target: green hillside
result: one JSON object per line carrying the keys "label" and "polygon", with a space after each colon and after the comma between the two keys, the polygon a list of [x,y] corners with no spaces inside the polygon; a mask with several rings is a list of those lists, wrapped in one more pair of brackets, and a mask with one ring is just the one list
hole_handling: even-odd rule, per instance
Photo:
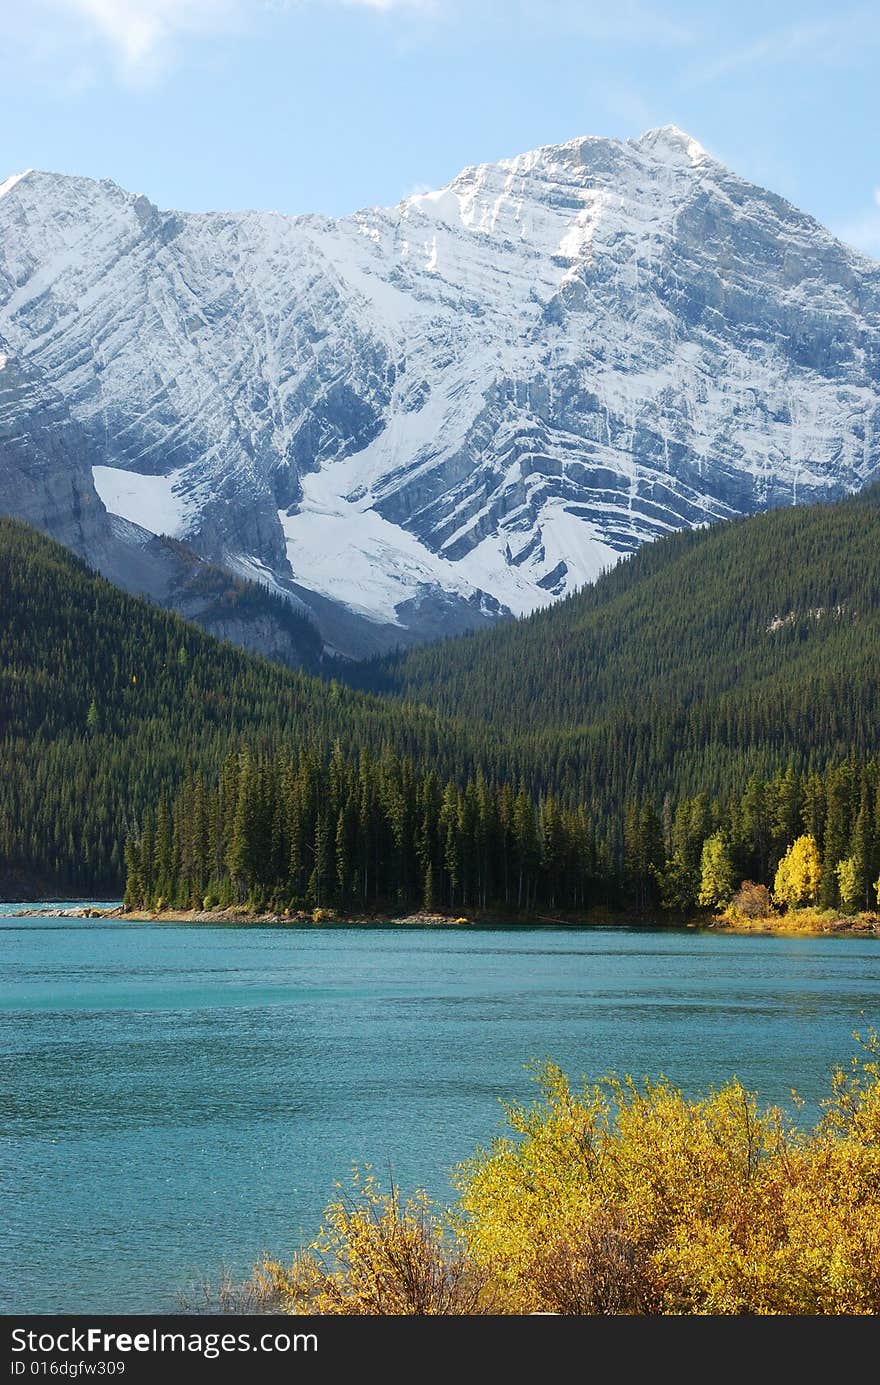
{"label": "green hillside", "polygon": [[[845,847],[863,802],[873,804],[880,736],[878,654],[880,647],[880,491],[837,504],[778,512],[701,532],[675,535],[641,551],[586,591],[527,620],[341,672],[354,687],[313,677],[245,653],[98,578],[65,549],[18,522],[0,517],[0,894],[98,892],[122,888],[126,836],[189,776],[201,777],[208,791],[243,742],[260,762],[312,752],[323,765],[336,741],[353,776],[361,754],[396,757],[397,770],[376,770],[383,783],[430,774],[466,793],[469,780],[492,786],[485,803],[526,794],[540,843],[547,795],[569,818],[569,837],[588,844],[591,872],[609,882],[640,878],[636,898],[648,901],[652,869],[633,866],[633,852],[651,864],[671,848],[676,811],[690,866],[706,832],[726,823],[741,839],[740,860],[765,877],[806,813],[820,838],[825,823],[812,773],[849,762],[831,854]],[[731,803],[750,802],[741,833]]]}
{"label": "green hillside", "polygon": [[467,763],[467,748],[428,711],[379,701],[245,653],[145,601],[127,595],[92,572],[66,549],[16,520],[0,518],[0,896],[33,892],[118,891],[124,878],[124,842],[129,827],[166,786],[175,784],[188,764],[212,774],[242,736],[257,745],[327,746],[337,739],[352,754],[363,744],[378,750],[387,742],[403,753],[431,754],[447,766]]}
{"label": "green hillside", "polygon": [[769,773],[782,762],[804,767],[880,750],[880,486],[838,504],[785,509],[700,531],[681,532],[644,547],[589,588],[523,621],[355,667],[346,675],[353,685],[417,702],[527,742],[554,788],[578,786],[587,794],[603,783],[617,800],[644,789],[724,791],[755,770]]}

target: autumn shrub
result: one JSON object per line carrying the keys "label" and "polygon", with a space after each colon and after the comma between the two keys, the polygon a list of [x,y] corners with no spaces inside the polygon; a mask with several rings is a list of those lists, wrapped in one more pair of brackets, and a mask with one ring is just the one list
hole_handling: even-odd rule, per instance
{"label": "autumn shrub", "polygon": [[538,1249],[531,1272],[536,1300],[544,1305],[543,1311],[572,1315],[640,1315],[657,1313],[659,1304],[657,1277],[644,1246],[629,1236],[626,1221],[618,1215],[599,1213],[581,1227],[549,1241]]}
{"label": "autumn shrub", "polygon": [[876,1314],[880,1307],[880,1047],[873,1031],[848,1069],[837,1069],[817,1125],[806,1129],[777,1108],[763,1109],[735,1079],[700,1099],[690,1099],[664,1079],[640,1084],[613,1076],[575,1092],[560,1069],[548,1064],[538,1075],[542,1095],[534,1105],[508,1107],[509,1134],[458,1168],[458,1204],[450,1214],[436,1211],[422,1193],[404,1204],[396,1191],[384,1196],[370,1178],[332,1204],[319,1240],[286,1267],[268,1262],[261,1267],[262,1281],[285,1311],[357,1314],[563,1313],[568,1314]]}
{"label": "autumn shrub", "polygon": [[770,891],[765,885],[748,880],[744,880],[730,902],[728,909],[731,914],[753,919],[766,919],[774,913]]}
{"label": "autumn shrub", "polygon": [[803,1132],[777,1109],[759,1110],[755,1097],[734,1080],[706,1098],[691,1101],[666,1081],[641,1085],[612,1078],[574,1094],[563,1074],[551,1065],[541,1075],[543,1098],[534,1108],[511,1107],[508,1117],[517,1140],[506,1138],[465,1166],[460,1175],[460,1197],[468,1248],[491,1282],[502,1284],[507,1311],[567,1311],[546,1269],[547,1244],[567,1244],[593,1274],[611,1248],[625,1287],[617,1308],[602,1307],[601,1294],[586,1311],[686,1313],[872,1313],[880,1311],[880,1087],[874,1035],[848,1072],[838,1071],[817,1127]]}
{"label": "autumn shrub", "polygon": [[371,1175],[356,1179],[355,1196],[339,1195],[326,1210],[324,1227],[315,1243],[297,1255],[290,1266],[264,1260],[258,1274],[270,1283],[283,1312],[341,1315],[469,1315],[491,1310],[485,1275],[478,1270],[446,1219],[433,1210],[423,1192],[403,1202],[397,1189],[383,1195]]}

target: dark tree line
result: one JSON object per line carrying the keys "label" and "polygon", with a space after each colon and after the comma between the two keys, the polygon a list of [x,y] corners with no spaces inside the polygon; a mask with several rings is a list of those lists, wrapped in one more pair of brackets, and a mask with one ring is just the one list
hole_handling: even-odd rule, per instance
{"label": "dark tree line", "polygon": [[[796,838],[806,835],[815,842],[822,877],[815,903],[824,908],[877,909],[880,868],[880,761],[849,760],[820,772],[799,773],[791,766],[767,779],[751,776],[742,792],[712,798],[704,792],[674,800],[669,794],[659,804],[649,797],[628,806],[624,816],[621,882],[623,896],[643,908],[658,907],[686,911],[700,903],[705,843],[711,838],[717,839],[729,864],[731,886],[746,880],[774,888],[777,868]],[[842,898],[838,868],[843,861],[852,862],[852,898]]]}
{"label": "dark tree line", "polygon": [[453,910],[503,904],[518,910],[563,907],[583,910],[601,896],[604,876],[584,809],[564,809],[552,795],[536,802],[523,786],[495,785],[479,774],[461,786],[388,751],[374,759],[367,751],[348,761],[337,744],[327,758],[310,751],[297,758],[285,749],[263,756],[245,748],[227,758],[216,782],[208,786],[200,773],[188,771],[174,798],[162,795],[127,846],[126,902],[137,905],[162,903],[197,908],[238,903],[259,907],[364,909],[403,906]]}
{"label": "dark tree line", "polygon": [[702,794],[659,805],[647,798],[626,806],[621,830],[622,850],[616,859],[604,854],[585,806],[567,808],[550,794],[535,799],[524,787],[488,781],[481,773],[461,786],[388,751],[375,759],[366,752],[349,761],[338,744],[325,758],[311,751],[298,757],[285,748],[263,755],[245,747],[227,758],[214,784],[190,769],[173,798],[163,794],[128,843],[126,901],[134,906],[197,908],[246,904],[254,908],[367,910],[381,908],[556,910],[576,912],[601,904],[622,908],[691,910],[699,901],[704,844],[717,835],[737,876],[772,885],[778,864],[793,841],[805,832],[815,839],[823,860],[823,905],[839,905],[837,866],[843,858],[856,860],[861,908],[876,902],[876,880],[880,870],[880,764],[847,762],[824,773],[799,776],[792,768],[765,781],[755,778],[723,804]]}

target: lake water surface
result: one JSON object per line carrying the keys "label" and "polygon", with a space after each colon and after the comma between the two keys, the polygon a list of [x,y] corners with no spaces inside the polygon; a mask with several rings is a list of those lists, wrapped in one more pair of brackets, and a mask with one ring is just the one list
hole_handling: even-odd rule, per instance
{"label": "lake water surface", "polygon": [[612,1068],[639,1076],[663,1072],[693,1095],[735,1073],[767,1101],[785,1101],[793,1086],[812,1104],[824,1094],[830,1065],[854,1051],[851,1031],[880,1020],[880,946],[875,939],[746,937],[663,930],[511,928],[469,930],[254,928],[13,917],[0,905],[0,1309],[9,1312],[174,1311],[182,1287],[225,1266],[243,1272],[263,1250],[283,1255],[314,1233],[335,1180],[346,1180],[353,1163],[371,1162],[381,1176],[449,1198],[449,1167],[502,1129],[501,1098],[528,1098],[532,1087],[523,1065],[553,1056],[571,1075],[597,1077]]}

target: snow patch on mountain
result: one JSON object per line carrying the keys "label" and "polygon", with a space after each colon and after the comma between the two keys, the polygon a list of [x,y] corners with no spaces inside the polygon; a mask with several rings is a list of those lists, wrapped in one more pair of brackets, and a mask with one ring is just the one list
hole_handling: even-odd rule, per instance
{"label": "snow patch on mountain", "polygon": [[184,472],[173,472],[166,476],[143,475],[108,466],[93,466],[92,472],[96,490],[105,507],[110,513],[132,522],[153,534],[177,537],[186,531],[189,508],[187,497],[178,487]]}
{"label": "snow patch on mountain", "polygon": [[24,178],[33,170],[28,169],[16,174],[11,175],[4,181],[0,183],[0,198],[10,191]]}
{"label": "snow patch on mountain", "polygon": [[[590,582],[619,559],[619,554],[603,542],[595,526],[567,512],[563,503],[545,502],[540,512],[537,529],[541,537],[531,564],[523,554],[533,539],[527,538],[514,553],[508,544],[502,552],[495,537],[491,535],[455,563],[428,548],[416,536],[382,518],[367,498],[354,502],[339,495],[330,469],[304,478],[302,498],[294,514],[278,511],[286,539],[288,559],[295,581],[371,618],[400,624],[399,607],[432,591],[458,594],[464,600],[478,602],[485,592],[491,592],[505,612],[520,616],[551,602],[560,590]],[[536,590],[535,566],[542,573],[557,574],[555,580]]]}

